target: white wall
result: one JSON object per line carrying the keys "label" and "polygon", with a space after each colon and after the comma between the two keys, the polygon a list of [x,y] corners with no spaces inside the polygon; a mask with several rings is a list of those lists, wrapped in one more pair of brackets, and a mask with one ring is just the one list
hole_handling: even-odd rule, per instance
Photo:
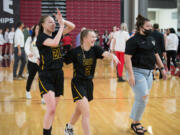
{"label": "white wall", "polygon": [[156,15],[155,20],[151,20],[152,24],[157,23],[159,24],[160,28],[164,29],[172,27],[176,30],[177,28],[177,16],[176,19],[174,19],[172,18],[172,14],[175,13],[177,14],[177,9],[162,9],[150,8],[149,7],[148,12],[151,11],[155,11],[156,13]]}

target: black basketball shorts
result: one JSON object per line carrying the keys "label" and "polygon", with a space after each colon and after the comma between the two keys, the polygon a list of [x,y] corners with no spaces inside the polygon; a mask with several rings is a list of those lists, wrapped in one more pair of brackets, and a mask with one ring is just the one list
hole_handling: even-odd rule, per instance
{"label": "black basketball shorts", "polygon": [[81,98],[86,97],[88,100],[89,101],[93,100],[93,84],[92,80],[86,80],[73,78],[71,82],[72,93],[74,102],[76,102],[78,100],[83,99]]}
{"label": "black basketball shorts", "polygon": [[58,96],[63,95],[64,89],[64,72],[61,70],[53,70],[49,71],[43,71],[39,72],[39,86],[41,94],[41,96],[42,96],[47,93],[51,90],[51,91],[55,92],[55,97],[60,97]]}

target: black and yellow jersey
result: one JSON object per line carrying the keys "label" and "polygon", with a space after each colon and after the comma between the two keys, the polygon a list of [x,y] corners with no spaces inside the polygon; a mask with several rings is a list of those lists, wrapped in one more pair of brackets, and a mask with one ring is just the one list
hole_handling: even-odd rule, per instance
{"label": "black and yellow jersey", "polygon": [[81,47],[81,46],[71,49],[66,55],[65,54],[64,61],[66,64],[73,63],[73,78],[84,79],[92,79],[94,76],[95,69],[96,65],[97,59],[100,58],[102,59],[103,57],[102,55],[104,51],[100,46],[94,46],[90,48],[91,49],[87,51],[83,51]]}
{"label": "black and yellow jersey", "polygon": [[62,69],[63,63],[63,62],[60,46],[56,47],[50,47],[43,45],[43,43],[47,38],[51,38],[53,39],[56,35],[57,34],[52,34],[54,35],[50,36],[44,33],[40,33],[37,38],[36,44],[38,48],[40,56],[40,71],[48,70],[61,69]]}

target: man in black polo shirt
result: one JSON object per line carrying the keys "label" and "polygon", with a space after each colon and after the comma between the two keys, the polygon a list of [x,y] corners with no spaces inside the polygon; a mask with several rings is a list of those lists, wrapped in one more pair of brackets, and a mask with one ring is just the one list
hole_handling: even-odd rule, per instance
{"label": "man in black polo shirt", "polygon": [[[162,61],[163,61],[164,58],[166,58],[165,45],[164,35],[163,34],[159,32],[159,24],[156,24],[156,22],[153,26],[153,31],[151,35],[153,37],[154,37],[156,43],[156,47],[159,55]],[[162,79],[162,75],[160,71],[160,74],[159,79]]]}

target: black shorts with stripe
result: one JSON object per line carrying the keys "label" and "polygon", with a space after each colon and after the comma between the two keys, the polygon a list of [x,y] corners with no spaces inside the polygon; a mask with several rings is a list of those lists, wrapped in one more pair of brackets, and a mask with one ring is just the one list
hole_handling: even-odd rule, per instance
{"label": "black shorts with stripe", "polygon": [[61,70],[53,70],[49,71],[43,71],[39,72],[39,89],[40,87],[41,96],[42,96],[47,93],[48,93],[49,90],[53,91],[54,93],[55,91],[55,97],[60,97],[58,96],[63,95],[64,89],[64,72]]}
{"label": "black shorts with stripe", "polygon": [[88,100],[89,101],[93,100],[93,84],[92,80],[88,80],[73,78],[71,82],[72,93],[74,102],[76,102],[76,101],[81,99],[85,96]]}

